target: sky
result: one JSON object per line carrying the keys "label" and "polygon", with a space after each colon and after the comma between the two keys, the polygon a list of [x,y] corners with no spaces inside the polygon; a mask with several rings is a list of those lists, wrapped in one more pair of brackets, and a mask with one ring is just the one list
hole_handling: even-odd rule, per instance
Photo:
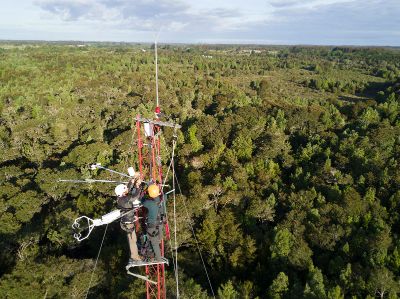
{"label": "sky", "polygon": [[400,0],[223,0],[64,0],[0,0],[0,40],[49,40],[153,42],[157,36],[160,43],[224,43],[247,44],[274,44],[287,45],[300,44],[323,45],[359,45],[400,46]]}

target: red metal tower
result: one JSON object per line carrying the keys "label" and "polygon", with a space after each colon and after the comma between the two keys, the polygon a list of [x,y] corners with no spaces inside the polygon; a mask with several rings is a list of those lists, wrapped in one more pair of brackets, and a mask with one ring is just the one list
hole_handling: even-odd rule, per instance
{"label": "red metal tower", "polygon": [[[158,184],[162,191],[163,178],[161,154],[161,144],[160,139],[162,132],[161,127],[166,127],[180,128],[180,126],[170,123],[160,121],[158,117],[160,110],[158,106],[155,111],[157,119],[153,120],[142,118],[138,114],[136,117],[136,127],[139,171],[142,179],[147,181],[151,181]],[[147,299],[166,299],[165,272],[165,264],[154,264],[152,265],[146,265],[145,271],[147,279],[146,283]],[[170,237],[169,232],[168,222],[163,223],[163,229],[159,229],[162,235],[160,246],[161,254],[164,258],[164,240],[163,231],[165,231],[165,237],[168,241]],[[164,201],[164,194],[161,194],[161,200]]]}

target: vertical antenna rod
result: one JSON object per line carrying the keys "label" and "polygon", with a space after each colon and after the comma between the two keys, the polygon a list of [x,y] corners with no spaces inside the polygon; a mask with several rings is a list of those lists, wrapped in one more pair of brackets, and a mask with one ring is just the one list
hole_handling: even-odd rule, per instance
{"label": "vertical antenna rod", "polygon": [[158,35],[155,40],[155,65],[156,81],[156,107],[159,107],[159,103],[158,86],[158,64],[157,47],[157,43]]}

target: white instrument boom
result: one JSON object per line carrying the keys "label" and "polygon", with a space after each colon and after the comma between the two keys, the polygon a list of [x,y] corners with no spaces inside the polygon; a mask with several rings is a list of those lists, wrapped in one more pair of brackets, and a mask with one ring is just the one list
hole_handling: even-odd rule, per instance
{"label": "white instrument boom", "polygon": [[120,218],[121,214],[121,210],[117,209],[119,210],[115,210],[107,214],[103,215],[101,219],[94,219],[94,225],[97,226],[98,226],[111,223],[112,222],[119,218]]}
{"label": "white instrument boom", "polygon": [[[111,212],[102,216],[100,219],[92,219],[86,216],[81,216],[76,219],[72,225],[72,228],[78,232],[74,233],[74,238],[79,242],[87,238],[88,238],[94,227],[99,226],[106,224],[108,224],[122,217],[124,215],[121,215],[121,210],[118,209]],[[82,220],[86,225],[87,223],[87,226],[82,227],[81,224]],[[83,237],[82,235],[83,231],[84,231],[87,230],[87,232]]]}

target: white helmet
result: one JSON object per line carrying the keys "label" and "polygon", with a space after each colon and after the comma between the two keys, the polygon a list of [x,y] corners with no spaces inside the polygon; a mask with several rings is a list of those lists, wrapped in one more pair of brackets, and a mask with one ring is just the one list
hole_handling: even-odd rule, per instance
{"label": "white helmet", "polygon": [[128,192],[128,189],[126,185],[124,184],[120,184],[116,186],[115,190],[115,194],[119,197],[121,197],[127,190]]}

